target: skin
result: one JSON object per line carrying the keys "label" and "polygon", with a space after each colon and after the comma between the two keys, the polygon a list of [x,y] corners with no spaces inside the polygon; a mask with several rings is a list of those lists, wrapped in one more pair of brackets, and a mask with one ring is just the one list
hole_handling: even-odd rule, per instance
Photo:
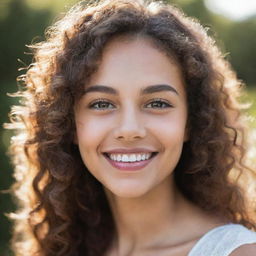
{"label": "skin", "polygon": [[255,256],[256,254],[256,244],[247,244],[239,247],[230,254],[230,256]]}
{"label": "skin", "polygon": [[[97,85],[105,85],[119,91],[117,96],[105,93],[93,92],[85,94],[76,108],[76,119],[78,143],[83,160],[90,171],[99,180],[114,194],[120,197],[131,198],[143,196],[164,180],[171,174],[179,159],[183,144],[186,138],[187,105],[183,83],[177,65],[171,64],[170,60],[157,50],[148,44],[136,41],[131,44],[126,42],[121,44],[117,41],[109,45],[105,50],[102,62],[97,73],[92,76],[87,88]],[[112,149],[121,147],[127,148],[146,147],[159,152],[152,163],[140,172],[121,172],[109,165],[102,153]],[[150,85],[157,85],[166,84],[175,88],[179,95],[171,91],[167,91],[146,95],[140,95],[140,90]],[[101,97],[113,105],[101,110],[88,108],[90,104]],[[161,98],[174,107],[158,108],[151,108],[150,103],[157,98]],[[106,167],[110,172],[104,171]]]}
{"label": "skin", "polygon": [[[76,136],[75,141],[78,145],[83,160],[88,169],[103,185],[112,210],[117,229],[116,238],[107,255],[160,255],[177,256],[186,255],[202,235],[209,230],[223,223],[221,220],[207,214],[186,200],[178,190],[173,180],[173,172],[179,160],[184,141],[189,139],[187,132],[187,104],[185,86],[180,69],[174,58],[171,58],[155,47],[149,39],[137,38],[130,40],[115,38],[105,47],[102,60],[97,71],[85,86],[85,90],[101,84],[116,90],[116,95],[103,92],[88,91],[75,105]],[[160,153],[145,167],[138,171],[121,171],[110,164],[102,154],[113,148],[123,148],[146,147]],[[174,90],[163,91],[142,95],[140,91],[151,85],[158,85],[163,84],[171,86]],[[104,99],[105,103],[100,105],[94,104],[99,99]],[[153,103],[160,98],[168,104]]]}

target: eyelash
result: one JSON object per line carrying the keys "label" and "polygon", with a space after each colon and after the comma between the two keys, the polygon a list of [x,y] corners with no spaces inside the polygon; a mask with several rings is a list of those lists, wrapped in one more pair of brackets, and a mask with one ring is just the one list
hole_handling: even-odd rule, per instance
{"label": "eyelash", "polygon": [[[113,109],[113,107],[109,108],[98,108],[100,107],[95,108],[96,105],[99,104],[110,104],[114,105],[112,103],[104,99],[99,99],[99,100],[92,102],[89,106],[90,109],[102,110],[109,109]],[[158,102],[157,103],[165,104],[165,107],[155,107],[159,109],[171,108],[174,106],[168,103],[164,100],[160,98],[157,98],[150,102],[145,105],[151,104],[154,103]]]}

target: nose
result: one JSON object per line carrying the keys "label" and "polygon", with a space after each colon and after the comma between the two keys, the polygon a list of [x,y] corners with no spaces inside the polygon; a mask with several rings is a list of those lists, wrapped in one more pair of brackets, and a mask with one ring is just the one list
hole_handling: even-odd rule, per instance
{"label": "nose", "polygon": [[114,132],[114,135],[115,139],[126,141],[131,141],[140,139],[145,137],[146,135],[146,131],[145,126],[143,120],[136,109],[135,109],[130,106],[128,106],[126,110],[123,110],[120,114],[118,122]]}

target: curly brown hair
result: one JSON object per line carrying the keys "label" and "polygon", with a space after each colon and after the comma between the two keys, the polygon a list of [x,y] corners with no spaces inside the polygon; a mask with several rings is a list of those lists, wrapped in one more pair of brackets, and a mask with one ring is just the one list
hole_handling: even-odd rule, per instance
{"label": "curly brown hair", "polygon": [[75,128],[73,107],[75,102],[81,97],[86,82],[97,69],[101,59],[104,46],[113,38],[120,35],[151,38],[156,46],[167,54],[175,57],[180,65],[185,80],[188,103],[188,119],[190,138],[184,145],[180,160],[174,172],[176,184],[185,197],[202,209],[223,217],[231,222],[240,223],[252,229],[256,229],[255,221],[250,213],[256,207],[248,203],[243,186],[246,186],[245,174],[253,171],[244,164],[245,154],[245,129],[241,124],[241,113],[238,101],[241,84],[233,71],[203,27],[194,19],[187,17],[176,7],[158,2],[119,0],[111,1],[107,0],[92,4],[80,3],[73,8],[60,20],[46,31],[46,41],[30,46],[34,51],[34,62],[29,67],[25,75],[19,77],[22,87],[17,95],[23,99],[21,105],[12,108],[11,121],[7,128],[16,129],[17,133],[13,138],[10,150],[15,168],[15,177],[17,181],[13,187],[19,206],[19,211],[12,215],[15,220],[13,247],[17,255],[60,256],[79,255],[96,256],[103,255],[109,247],[116,231],[111,211],[101,184],[91,175],[82,161],[78,148],[73,142]]}

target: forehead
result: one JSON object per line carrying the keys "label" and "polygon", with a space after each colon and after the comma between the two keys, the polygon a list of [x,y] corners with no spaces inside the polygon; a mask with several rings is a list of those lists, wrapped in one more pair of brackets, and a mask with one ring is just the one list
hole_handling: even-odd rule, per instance
{"label": "forehead", "polygon": [[133,84],[133,88],[150,85],[151,84],[174,84],[179,91],[184,91],[184,83],[180,67],[176,60],[155,45],[152,40],[145,38],[136,38],[118,37],[109,42],[104,48],[102,58],[97,71],[91,77],[87,86],[93,86],[93,84],[102,84],[119,87],[131,86]]}

